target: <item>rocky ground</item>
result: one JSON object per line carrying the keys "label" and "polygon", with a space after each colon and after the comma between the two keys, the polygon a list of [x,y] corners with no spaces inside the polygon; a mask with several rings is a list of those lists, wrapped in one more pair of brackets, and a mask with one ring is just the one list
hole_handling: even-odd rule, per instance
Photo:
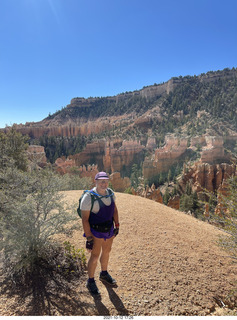
{"label": "rocky ground", "polygon": [[[236,266],[221,249],[217,246],[216,241],[221,232],[214,226],[148,199],[125,194],[117,193],[117,204],[120,216],[120,234],[115,238],[111,254],[109,272],[117,281],[117,288],[108,287],[99,281],[99,265],[96,274],[97,284],[101,292],[101,298],[95,298],[90,295],[85,286],[87,276],[85,272],[71,287],[64,290],[62,285],[59,290],[55,284],[44,293],[37,296],[37,304],[30,295],[23,298],[16,294],[9,297],[6,292],[0,296],[0,315],[8,316],[15,315],[104,315],[150,316],[179,315],[199,316],[210,315],[237,315],[237,282],[236,284],[237,274]],[[83,247],[85,242],[82,236],[82,231],[77,231],[69,241],[78,248]],[[66,196],[68,202],[77,202],[81,191],[67,191]],[[62,242],[67,237],[61,237]],[[40,309],[35,306],[41,304]],[[81,219],[77,222],[81,224]]]}

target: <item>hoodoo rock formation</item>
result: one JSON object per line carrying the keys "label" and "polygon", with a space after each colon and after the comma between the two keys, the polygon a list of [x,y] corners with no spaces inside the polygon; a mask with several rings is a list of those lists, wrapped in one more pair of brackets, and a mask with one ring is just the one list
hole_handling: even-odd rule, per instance
{"label": "hoodoo rock formation", "polygon": [[148,179],[162,172],[166,172],[176,163],[183,159],[186,153],[186,151],[191,150],[195,151],[197,148],[197,146],[201,147],[201,162],[210,164],[224,162],[228,161],[228,157],[224,155],[223,137],[211,136],[207,136],[195,137],[191,139],[190,147],[188,147],[188,138],[179,138],[170,135],[165,137],[165,143],[164,147],[156,149],[151,158],[147,157],[143,164],[143,172],[144,178]]}
{"label": "hoodoo rock formation", "polygon": [[[116,191],[123,191],[129,187],[130,187],[130,181],[127,177],[121,179],[120,172],[124,172],[125,169],[130,166],[139,159],[143,160],[143,152],[146,148],[138,141],[127,141],[119,139],[112,141],[106,141],[106,139],[102,139],[98,141],[88,144],[82,152],[68,157],[60,157],[55,162],[56,170],[63,174],[71,172],[72,168],[78,168],[81,177],[88,176],[94,179],[95,174],[100,170],[104,170],[111,174],[111,182]],[[85,163],[88,167],[86,169]]]}
{"label": "hoodoo rock formation", "polygon": [[106,142],[105,139],[103,139],[96,142],[89,143],[83,151],[77,154],[70,156],[70,160],[71,159],[75,160],[76,166],[79,167],[83,165],[91,164],[97,164],[99,168],[103,168],[103,158],[105,151],[105,146]]}
{"label": "hoodoo rock formation", "polygon": [[107,119],[101,119],[99,120],[91,121],[87,121],[75,123],[71,120],[65,123],[58,123],[56,120],[49,123],[45,120],[40,123],[30,123],[26,126],[27,125],[16,125],[17,131],[21,132],[23,135],[27,135],[32,138],[39,138],[45,135],[50,136],[58,136],[71,137],[80,135],[81,136],[85,135],[86,136],[92,134],[97,134],[106,130],[111,130],[112,126]]}
{"label": "hoodoo rock formation", "polygon": [[62,174],[70,173],[72,168],[76,166],[75,161],[75,160],[64,157],[63,157],[56,159],[56,160],[54,164],[56,168],[56,171]]}
{"label": "hoodoo rock formation", "polygon": [[142,143],[135,141],[128,141],[122,140],[110,141],[106,141],[106,139],[102,139],[97,142],[87,144],[86,148],[80,153],[69,157],[75,160],[75,163],[78,167],[84,164],[91,164],[96,163],[101,171],[102,169],[111,173],[115,172],[119,172],[123,171],[123,168],[130,166],[139,158],[142,160],[145,147],[140,144]]}
{"label": "hoodoo rock formation", "polygon": [[74,174],[79,174],[79,175],[81,178],[86,177],[88,177],[94,180],[95,175],[99,172],[98,167],[97,165],[89,165],[87,166],[83,165],[78,167],[74,159],[66,158],[67,157],[63,157],[56,159],[56,160],[54,164],[56,171],[62,174],[69,174],[67,173]]}
{"label": "hoodoo rock formation", "polygon": [[227,163],[219,164],[212,164],[197,162],[192,166],[188,168],[185,167],[181,178],[178,180],[179,186],[184,193],[186,186],[188,182],[192,187],[193,192],[197,191],[199,199],[205,200],[206,198],[202,192],[206,190],[210,192],[213,192],[221,188],[224,183],[232,176],[236,174],[236,166],[232,164],[225,164]]}
{"label": "hoodoo rock formation", "polygon": [[145,189],[143,188],[139,188],[136,190],[135,191],[132,187],[132,193],[133,195],[137,195],[160,203],[163,203],[163,200],[161,192],[159,188],[156,188],[154,184],[150,187],[148,186],[147,185]]}
{"label": "hoodoo rock formation", "polygon": [[156,149],[151,159],[147,158],[145,160],[143,164],[143,174],[145,179],[148,179],[162,172],[167,172],[172,166],[173,165],[178,162],[180,157],[186,152],[187,148],[188,140],[184,138],[179,139],[173,136],[166,136],[165,141],[165,146],[161,148]]}
{"label": "hoodoo rock formation", "polygon": [[[111,174],[116,173],[113,179],[116,191],[123,191],[130,186],[128,180],[123,180],[118,174],[126,173],[127,168],[131,167],[133,163],[137,163],[142,161],[146,150],[153,153],[152,158],[146,158],[143,164],[143,173],[145,180],[162,172],[167,172],[174,164],[179,162],[185,154],[188,149],[196,150],[198,145],[201,149],[201,158],[193,165],[189,167],[184,167],[184,172],[181,179],[179,179],[180,190],[185,193],[186,184],[190,183],[193,190],[199,193],[199,199],[201,196],[201,192],[205,189],[212,192],[220,188],[226,179],[235,173],[235,166],[227,163],[223,163],[219,164],[221,160],[227,160],[224,153],[223,138],[221,137],[206,136],[198,137],[192,139],[188,148],[188,139],[184,138],[179,138],[170,135],[165,138],[165,143],[164,147],[156,149],[156,139],[151,137],[146,141],[146,146],[142,145],[140,141],[116,139],[111,140],[103,139],[87,144],[86,148],[80,153],[67,157],[60,157],[55,162],[56,170],[62,174],[69,173],[74,167],[78,169],[81,177],[88,176],[93,179],[96,173],[100,170],[104,170]],[[31,161],[36,163],[42,167],[46,165],[47,161],[43,147],[39,146],[29,146],[28,151],[28,156]],[[153,194],[154,190],[148,193]],[[178,207],[176,202],[175,207]]]}
{"label": "hoodoo rock formation", "polygon": [[202,148],[201,159],[201,161],[204,163],[213,163],[219,161],[224,160],[224,152],[223,141],[223,137],[218,137],[206,136],[205,138],[206,144],[207,145]]}
{"label": "hoodoo rock formation", "polygon": [[[162,84],[156,84],[137,90],[108,97],[98,97],[85,99],[81,97],[73,98],[68,105],[39,122],[14,125],[16,130],[30,137],[30,143],[40,143],[45,146],[46,154],[50,157],[49,161],[53,162],[56,154],[61,157],[55,161],[54,167],[62,174],[70,173],[93,179],[97,171],[104,170],[111,174],[111,182],[116,190],[124,190],[130,186],[128,178],[135,172],[140,175],[140,164],[142,168],[144,181],[158,185],[161,181],[171,176],[176,178],[184,164],[184,171],[182,177],[178,179],[180,187],[180,194],[184,193],[187,183],[192,186],[192,190],[197,192],[200,199],[205,196],[203,190],[225,192],[225,185],[227,178],[234,174],[236,170],[231,164],[230,158],[227,154],[227,149],[234,153],[237,136],[234,118],[235,99],[234,99],[237,70],[233,68],[192,77],[191,76],[174,78]],[[30,146],[28,150],[28,156],[31,162],[40,167],[47,166],[47,161],[43,146]],[[143,187],[139,192],[145,197],[156,200],[162,198],[160,191],[153,186],[148,190]],[[157,148],[163,140],[163,135],[168,134],[172,127],[172,132],[179,132],[180,137],[173,134],[166,135],[164,146]],[[180,199],[176,197],[167,204],[178,209]],[[221,105],[225,105],[225,113],[222,118],[223,109]],[[6,126],[4,133],[11,128]],[[77,150],[84,150],[76,154]],[[194,133],[200,136],[193,137]],[[100,137],[109,137],[104,140]],[[138,164],[132,168],[133,164]],[[223,131],[225,136],[223,140]]]}
{"label": "hoodoo rock formation", "polygon": [[88,165],[87,167],[83,165],[83,166],[80,167],[79,170],[80,177],[84,177],[91,178],[92,181],[94,181],[95,175],[99,172],[98,167],[97,165]]}
{"label": "hoodoo rock formation", "polygon": [[[223,216],[229,215],[228,209],[226,207],[223,201],[223,197],[227,197],[229,193],[228,189],[228,185],[226,180],[224,180],[222,184],[219,187],[217,191],[217,205],[215,209],[215,214],[221,216],[225,215]],[[237,176],[237,173],[236,174]]]}
{"label": "hoodoo rock formation", "polygon": [[131,166],[134,162],[135,164],[140,157],[141,161],[143,157],[143,152],[146,148],[140,144],[142,143],[135,141],[127,141],[123,140],[122,145],[119,149],[114,148],[110,148],[111,169],[111,172],[121,171],[125,167]]}
{"label": "hoodoo rock formation", "polygon": [[169,200],[167,205],[172,208],[178,210],[179,210],[180,206],[180,196],[176,195]]}

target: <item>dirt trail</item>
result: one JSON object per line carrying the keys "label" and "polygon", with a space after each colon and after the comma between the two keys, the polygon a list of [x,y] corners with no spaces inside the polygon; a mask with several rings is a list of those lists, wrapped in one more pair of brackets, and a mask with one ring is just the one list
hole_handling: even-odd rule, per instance
{"label": "dirt trail", "polygon": [[[169,315],[221,315],[225,309],[220,308],[229,292],[236,286],[237,272],[236,267],[227,256],[216,244],[216,239],[221,232],[215,227],[185,214],[150,200],[121,193],[116,193],[117,205],[120,217],[120,232],[114,241],[110,259],[109,272],[117,280],[118,288],[110,288],[101,283],[98,278],[100,269],[98,264],[95,277],[98,286],[101,292],[101,299],[94,299],[88,292],[85,286],[86,274],[80,279],[75,295],[70,297],[72,303],[70,308],[58,308],[51,314],[60,315],[150,315],[154,316]],[[84,247],[85,243],[81,231],[75,233],[70,242],[77,247]],[[78,201],[81,191],[69,191],[65,192],[68,202]],[[0,313],[0,315],[11,315],[10,309],[14,304],[14,300],[4,304],[8,313]],[[64,305],[64,300],[60,298],[59,304]],[[81,223],[80,218],[77,223]],[[26,313],[22,309],[22,314]]]}

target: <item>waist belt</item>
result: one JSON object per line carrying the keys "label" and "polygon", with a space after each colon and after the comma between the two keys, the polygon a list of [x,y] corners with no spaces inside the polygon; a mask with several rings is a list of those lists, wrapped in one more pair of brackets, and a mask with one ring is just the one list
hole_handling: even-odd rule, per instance
{"label": "waist belt", "polygon": [[104,233],[109,232],[113,224],[114,223],[110,221],[108,222],[97,224],[93,224],[89,225],[92,226],[90,227],[97,231],[100,232]]}

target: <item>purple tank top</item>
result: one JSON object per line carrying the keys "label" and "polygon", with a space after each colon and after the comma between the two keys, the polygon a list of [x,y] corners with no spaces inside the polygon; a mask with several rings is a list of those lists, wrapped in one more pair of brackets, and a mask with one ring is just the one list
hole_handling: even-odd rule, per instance
{"label": "purple tank top", "polygon": [[91,231],[94,236],[98,238],[104,238],[105,240],[111,238],[113,235],[114,228],[113,225],[113,219],[115,204],[113,199],[111,196],[111,204],[108,206],[107,206],[100,200],[98,200],[100,205],[100,209],[99,210],[96,214],[92,212],[90,214],[89,222],[91,226],[93,225],[101,224],[106,223],[110,223],[112,224],[110,230],[107,232],[100,232],[96,230],[95,230],[91,227]]}

